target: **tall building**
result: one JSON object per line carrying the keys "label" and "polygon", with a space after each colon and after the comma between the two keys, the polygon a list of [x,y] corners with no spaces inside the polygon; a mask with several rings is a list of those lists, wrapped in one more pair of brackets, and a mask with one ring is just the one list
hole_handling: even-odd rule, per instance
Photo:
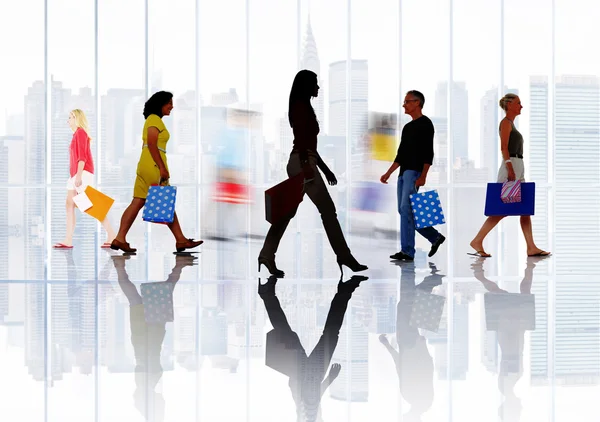
{"label": "tall building", "polygon": [[[468,107],[468,93],[465,83],[454,81],[452,87],[450,94],[452,111],[451,132],[449,139],[452,145],[452,153],[451,162],[456,162],[457,160],[461,162],[468,160],[468,118],[469,114]],[[448,119],[448,81],[438,83],[435,95],[435,116]]]}
{"label": "tall building", "polygon": [[480,168],[485,169],[489,180],[494,180],[498,170],[500,150],[499,145],[499,135],[498,131],[499,123],[499,97],[497,88],[487,90],[481,99],[480,104],[480,113],[481,117],[480,132]]}
{"label": "tall building", "polygon": [[[37,80],[28,90],[24,103],[25,108],[24,112],[26,157],[25,164],[26,171],[25,184],[29,186],[44,186],[46,182],[46,144],[45,83]],[[45,267],[39,263],[44,262],[45,213],[46,205],[46,190],[42,188],[26,189],[25,198],[25,226],[24,230],[25,236],[25,279],[36,280],[45,279]]]}
{"label": "tall building", "polygon": [[597,211],[599,200],[599,193],[589,187],[600,184],[600,144],[599,140],[600,118],[600,86],[598,77],[578,76],[562,76],[555,81],[555,95],[554,124],[555,128],[554,159],[555,193],[555,242],[554,247],[557,274],[570,274],[574,271],[589,274],[598,274],[600,269],[595,259],[598,249],[597,240],[600,236],[600,225]]}
{"label": "tall building", "polygon": [[[328,134],[334,136],[344,136],[350,141],[354,151],[355,147],[366,132],[368,125],[368,96],[369,92],[368,79],[368,60],[352,60],[350,63],[350,93],[346,93],[346,71],[347,61],[339,61],[330,64],[329,73],[329,129]],[[350,107],[350,133],[346,134],[346,107],[348,100]]]}
{"label": "tall building", "polygon": [[527,177],[540,185],[536,190],[536,218],[532,220],[534,238],[539,246],[547,249],[549,240],[548,235],[550,228],[549,191],[541,185],[548,182],[549,160],[550,159],[548,150],[549,130],[548,126],[549,112],[548,78],[542,77],[530,77],[529,136],[526,161]]}
{"label": "tall building", "polygon": [[[100,181],[102,184],[115,185],[121,185],[123,180],[121,176],[120,168],[125,157],[126,146],[134,140],[129,138],[134,134],[126,131],[126,108],[137,98],[143,98],[144,94],[144,90],[140,89],[109,89],[106,94],[101,97],[101,112],[100,147],[101,153],[98,159],[97,167],[100,171]],[[134,138],[139,141],[140,137],[139,135]]]}
{"label": "tall building", "polygon": [[300,65],[300,69],[305,69],[313,71],[317,76],[320,88],[318,97],[313,100],[313,105],[318,120],[322,126],[320,130],[325,131],[324,99],[325,97],[324,80],[321,74],[321,67],[316,42],[313,33],[309,14]]}
{"label": "tall building", "polygon": [[[0,262],[4,263],[0,268],[0,280],[5,280],[9,278],[9,247],[8,243],[9,231],[9,193],[7,188],[9,176],[9,148],[5,143],[3,137],[0,137]],[[4,285],[1,289],[5,291],[8,298],[8,285]],[[0,314],[0,319],[4,316]],[[1,291],[0,296],[2,296]]]}

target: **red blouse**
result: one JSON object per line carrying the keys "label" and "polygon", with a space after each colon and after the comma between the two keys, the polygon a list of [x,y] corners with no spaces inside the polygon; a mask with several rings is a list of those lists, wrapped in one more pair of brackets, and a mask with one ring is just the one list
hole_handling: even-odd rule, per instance
{"label": "red blouse", "polygon": [[74,132],[70,147],[70,178],[76,175],[78,168],[78,162],[82,160],[85,164],[83,170],[88,172],[94,174],[94,167],[89,138],[84,129],[79,128]]}

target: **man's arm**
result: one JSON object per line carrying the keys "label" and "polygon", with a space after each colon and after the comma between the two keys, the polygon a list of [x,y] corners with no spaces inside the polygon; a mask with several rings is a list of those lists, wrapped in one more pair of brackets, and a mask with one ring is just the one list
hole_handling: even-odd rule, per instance
{"label": "man's arm", "polygon": [[422,186],[425,184],[427,175],[430,168],[433,163],[434,153],[434,128],[432,122],[424,130],[423,136],[421,140],[421,144],[422,146],[420,151],[421,159],[423,163],[423,168],[420,176],[416,184],[418,186]]}

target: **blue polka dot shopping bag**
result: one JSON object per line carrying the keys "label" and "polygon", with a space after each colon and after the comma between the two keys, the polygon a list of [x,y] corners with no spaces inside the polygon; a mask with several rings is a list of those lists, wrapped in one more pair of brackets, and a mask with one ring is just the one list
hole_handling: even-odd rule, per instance
{"label": "blue polka dot shopping bag", "polygon": [[174,222],[175,205],[177,189],[175,186],[166,186],[152,185],[149,189],[143,212],[143,220],[149,222],[166,224]]}
{"label": "blue polka dot shopping bag", "polygon": [[426,192],[418,193],[410,195],[411,206],[413,213],[415,225],[417,229],[429,227],[446,223],[438,193],[436,190]]}

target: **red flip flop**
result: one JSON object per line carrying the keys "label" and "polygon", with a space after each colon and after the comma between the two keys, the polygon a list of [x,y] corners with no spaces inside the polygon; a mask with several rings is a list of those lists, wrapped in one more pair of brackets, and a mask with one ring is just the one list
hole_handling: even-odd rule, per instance
{"label": "red flip flop", "polygon": [[54,249],[71,249],[73,248],[72,244],[71,246],[66,245],[62,243],[58,243],[53,246]]}

